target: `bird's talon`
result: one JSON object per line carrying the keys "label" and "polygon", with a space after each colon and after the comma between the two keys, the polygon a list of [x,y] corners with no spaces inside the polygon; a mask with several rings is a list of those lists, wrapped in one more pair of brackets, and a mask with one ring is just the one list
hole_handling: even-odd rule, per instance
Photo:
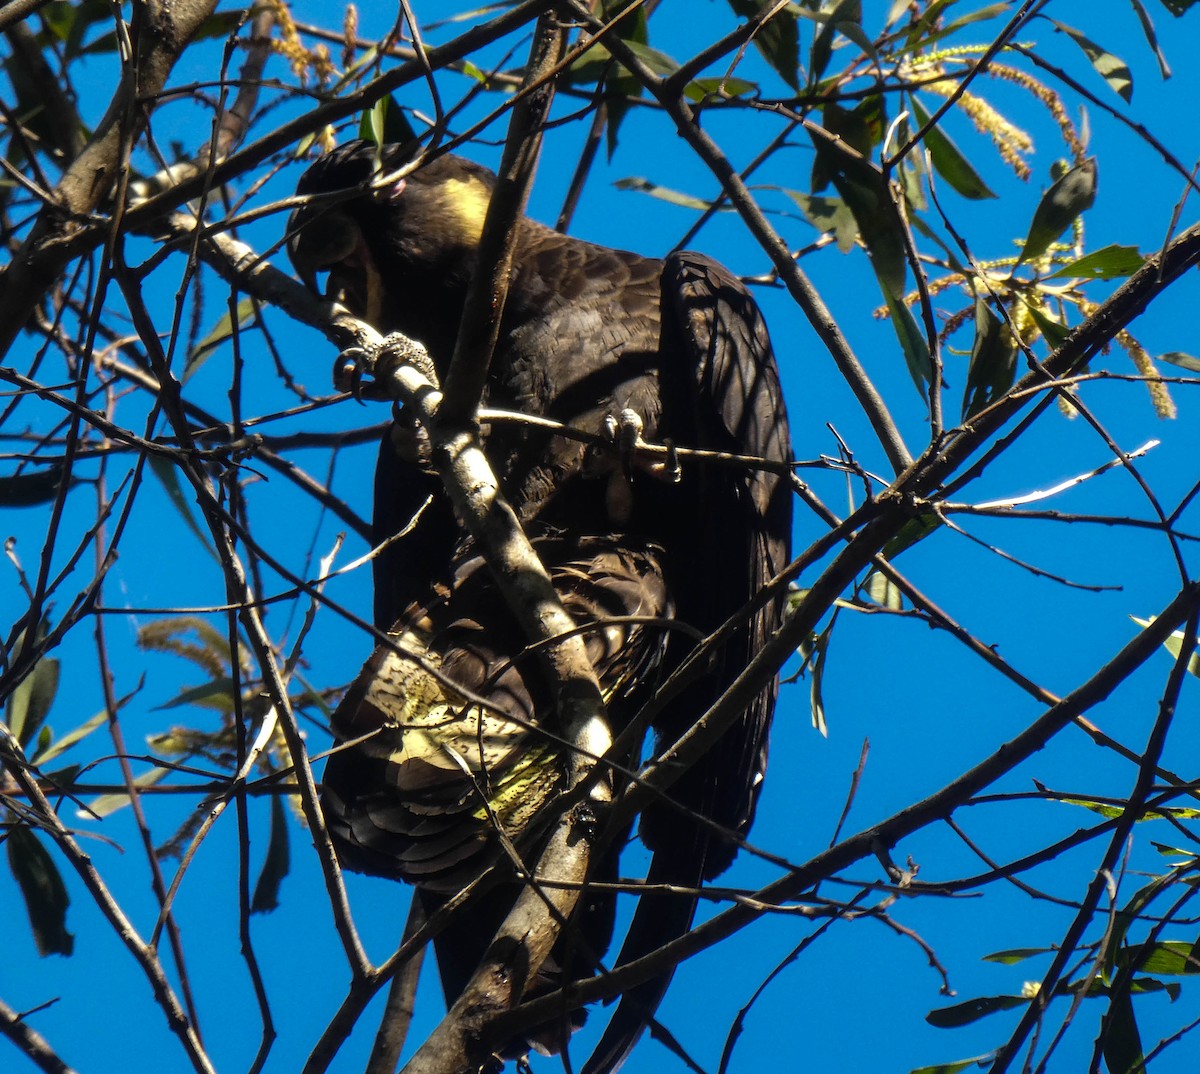
{"label": "bird's talon", "polygon": [[387,336],[377,345],[371,349],[370,356],[376,378],[380,378],[404,365],[410,366],[419,372],[434,388],[441,389],[436,368],[432,359],[425,347],[419,342],[399,333],[392,333]]}
{"label": "bird's talon", "polygon": [[333,382],[336,389],[350,394],[361,403],[364,368],[370,361],[368,354],[362,348],[352,347],[340,353],[335,360],[333,375]]}
{"label": "bird's talon", "polygon": [[660,476],[670,483],[679,483],[682,477],[682,473],[676,446],[672,440],[666,439],[664,443],[667,452],[665,461],[662,465]]}

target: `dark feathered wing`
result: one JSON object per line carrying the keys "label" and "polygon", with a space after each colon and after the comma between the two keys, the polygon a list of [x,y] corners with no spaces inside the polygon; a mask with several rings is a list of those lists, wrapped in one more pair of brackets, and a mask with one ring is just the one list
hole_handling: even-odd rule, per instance
{"label": "dark feathered wing", "polygon": [[[566,768],[550,714],[556,712],[535,656],[531,654],[483,559],[467,552],[454,559],[445,585],[432,590],[428,600],[408,607],[362,670],[333,716],[333,732],[344,747],[330,757],[324,773],[322,806],[342,864],[354,870],[408,881],[418,886],[429,909],[476,880],[508,853],[496,833],[501,829],[510,848],[536,857],[544,807],[559,791]],[[636,619],[668,619],[673,611],[661,568],[662,549],[652,544],[591,538],[545,538],[534,543],[570,615],[585,631],[587,649],[608,704],[639,706],[652,690],[666,642],[662,625]],[[466,983],[513,900],[492,891],[472,914],[459,915],[435,942],[445,991],[451,1002]],[[581,911],[593,920],[583,931],[591,955],[579,972],[586,974],[611,938],[611,909],[590,901]],[[541,989],[564,983],[548,976]]]}
{"label": "dark feathered wing", "polygon": [[[704,255],[687,252],[666,259],[663,275],[663,355],[677,356],[692,414],[697,447],[762,458],[776,464],[791,463],[791,441],[776,365],[762,315],[740,281]],[[703,520],[692,547],[675,551],[686,564],[687,583],[676,587],[677,617],[709,634],[742,608],[789,560],[791,522],[790,481],[779,472],[684,462],[684,481],[694,485],[686,500],[702,506]],[[672,787],[672,801],[742,835],[750,827],[766,764],[769,727],[778,686],[770,682],[714,749]],[[642,838],[654,852],[646,883],[694,888],[726,869],[737,846],[664,804],[647,809],[641,823]],[[710,671],[678,699],[657,725],[660,744],[668,744],[689,728],[725,690],[780,623],[784,601],[777,597],[753,614],[714,655]],[[668,973],[624,994],[583,1074],[607,1074],[621,1065],[657,1008],[672,976]],[[648,896],[640,900],[617,963],[628,963],[684,934],[692,924],[696,901],[685,897]]]}

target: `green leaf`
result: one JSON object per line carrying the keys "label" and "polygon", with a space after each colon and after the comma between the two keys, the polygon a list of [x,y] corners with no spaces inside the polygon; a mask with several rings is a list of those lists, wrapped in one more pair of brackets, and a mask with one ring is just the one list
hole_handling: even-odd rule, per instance
{"label": "green leaf", "polygon": [[101,711],[67,733],[59,739],[36,753],[30,760],[34,763],[41,766],[56,758],[78,742],[89,735],[98,728],[106,724],[108,717],[107,711]]}
{"label": "green leaf", "polygon": [[989,997],[981,997],[948,1007],[935,1009],[928,1013],[925,1020],[931,1025],[938,1028],[956,1028],[969,1024],[989,1015],[1025,1006],[1030,1002],[1027,996],[1001,995]]}
{"label": "green leaf", "polygon": [[1200,861],[1193,852],[1171,845],[1160,842],[1156,840],[1150,840],[1151,844],[1160,855],[1173,858],[1181,858],[1190,861],[1194,868]]}
{"label": "green leaf", "polygon": [[57,496],[67,471],[65,461],[56,461],[43,468],[24,472],[16,475],[0,476],[0,507],[13,508],[33,506],[52,501]]}
{"label": "green leaf", "polygon": [[841,198],[812,194],[788,189],[783,192],[794,201],[811,225],[820,232],[831,232],[838,248],[842,253],[847,253],[856,246],[858,235],[858,226],[853,214]]}
{"label": "green leaf", "polygon": [[271,798],[271,812],[270,833],[267,850],[262,869],[257,879],[251,902],[251,913],[264,913],[275,909],[279,906],[278,895],[280,885],[290,868],[289,838],[287,817],[281,796],[276,795]]}
{"label": "green leaf", "polygon": [[66,927],[66,916],[70,900],[58,868],[34,832],[26,826],[19,824],[10,829],[6,843],[8,862],[25,904],[35,943],[40,955],[58,954],[68,956],[72,953],[74,936]]}
{"label": "green leaf", "polygon": [[191,39],[193,42],[201,40],[219,38],[224,39],[238,29],[244,19],[245,9],[236,8],[213,14],[206,18]]}
{"label": "green leaf", "polygon": [[730,77],[714,78],[692,79],[684,89],[684,96],[694,103],[702,101],[711,97],[732,98],[754,95],[759,89],[758,84],[742,79]]}
{"label": "green leaf", "polygon": [[926,338],[907,304],[891,295],[884,286],[884,295],[890,314],[890,319],[901,346],[909,373],[923,398],[928,398],[928,386],[932,383],[933,373],[931,355]]}
{"label": "green leaf", "polygon": [[982,960],[1004,964],[1015,964],[1028,959],[1053,952],[1052,948],[1023,948],[1021,949],[1008,949],[984,955]]}
{"label": "green leaf", "polygon": [[973,1067],[981,1067],[992,1059],[996,1053],[989,1053],[982,1055],[962,1060],[913,1069],[909,1074],[955,1074]]}
{"label": "green leaf", "polygon": [[1077,30],[1052,18],[1051,23],[1060,31],[1068,35],[1081,48],[1097,71],[1108,83],[1112,89],[1128,103],[1131,102],[1133,90],[1132,74],[1128,66],[1118,57],[1104,49]]}
{"label": "green leaf", "polygon": [[874,570],[868,576],[863,588],[870,600],[881,607],[894,611],[900,611],[903,606],[903,596],[898,587],[882,571]]}
{"label": "green leaf", "polygon": [[1172,16],[1179,17],[1186,13],[1198,0],[1159,0]]}
{"label": "green leaf", "polygon": [[460,73],[473,80],[483,88],[487,88],[489,81],[488,76],[477,66],[469,60],[464,60],[460,62]]}
{"label": "green leaf", "polygon": [[213,558],[219,563],[219,558],[208,537],[195,520],[183,493],[175,467],[170,460],[155,454],[150,454],[147,458],[148,464],[163,486],[171,502],[182,517],[188,527]]}
{"label": "green leaf", "polygon": [[[209,333],[192,348],[185,361],[182,379],[184,383],[196,372],[220,345],[234,335],[234,324],[227,308]],[[237,315],[236,324],[239,329],[255,316],[257,305],[254,299],[244,296],[238,303],[236,309]]]}
{"label": "green leaf", "polygon": [[874,186],[879,181],[868,174],[872,166],[870,159],[879,138],[880,114],[874,105],[869,109],[861,105],[852,110],[843,108],[835,102],[829,102],[822,110],[823,126],[836,140],[813,135],[814,144],[817,150],[812,169],[812,191],[818,194],[827,187],[835,174],[848,168],[852,173],[861,170],[860,180]]}
{"label": "green leaf", "polygon": [[881,552],[890,562],[902,552],[925,538],[941,526],[941,520],[933,511],[927,511],[907,520],[893,538],[886,542]]}
{"label": "green leaf", "polygon": [[1034,214],[1029,233],[1021,253],[1018,264],[1041,256],[1081,214],[1094,204],[1097,184],[1097,168],[1095,158],[1088,158],[1067,171],[1044,194]]}
{"label": "green leaf", "polygon": [[832,54],[834,33],[842,29],[840,24],[847,23],[861,27],[862,17],[862,6],[860,0],[841,0],[826,14],[822,13],[824,23],[816,34],[810,53],[809,84],[815,84],[822,76],[827,67]]}
{"label": "green leaf", "polygon": [[1200,359],[1185,352],[1173,351],[1160,354],[1157,359],[1192,372],[1200,372]]}
{"label": "green leaf", "polygon": [[955,5],[959,0],[934,0],[925,10],[908,34],[901,55],[915,51],[928,52],[933,44],[956,33],[963,28],[974,23],[989,20],[1001,14],[1008,14],[1012,8],[1009,0],[1003,0],[972,11],[948,22],[939,22],[945,8]]}
{"label": "green leaf", "polygon": [[[798,91],[799,39],[797,16],[794,11],[784,9],[776,14],[769,22],[759,27],[753,39],[754,44],[768,63],[780,76],[792,90]],[[757,15],[765,8],[775,6],[775,0],[728,0],[731,8],[740,17],[751,18]]]}
{"label": "green leaf", "polygon": [[[1159,44],[1153,23],[1141,0],[1130,0],[1137,15],[1147,42],[1154,53],[1160,68],[1160,76],[1164,79],[1170,78],[1172,73],[1164,53]],[[1182,15],[1196,0],[1161,0],[1169,12],[1177,17]]]}
{"label": "green leaf", "polygon": [[[941,129],[939,125],[929,129],[923,141],[930,154],[930,158],[935,169],[956,192],[969,199],[978,200],[993,198],[997,196],[986,184],[952,140]],[[913,94],[910,98],[914,119],[919,129],[929,121],[930,115]]]}
{"label": "green leaf", "polygon": [[[609,65],[616,62],[610,51],[602,43],[593,46],[568,68],[567,77],[572,84],[586,84],[595,83],[605,75]],[[635,40],[625,41],[628,48],[656,74],[662,77],[669,77],[677,71],[679,66],[677,62],[667,54]]]}
{"label": "green leaf", "polygon": [[1136,247],[1112,244],[1072,261],[1053,272],[1046,278],[1075,277],[1102,279],[1124,278],[1130,276],[1144,265],[1145,258]]}
{"label": "green leaf", "polygon": [[975,301],[975,333],[964,392],[962,414],[964,423],[1005,395],[1012,386],[1015,377],[1017,344],[1011,327],[993,312],[985,299],[978,295]]}
{"label": "green leaf", "polygon": [[6,708],[6,721],[10,730],[23,748],[32,740],[44,723],[57,692],[60,672],[60,660],[45,656],[37,661],[33,668],[10,694]]}
{"label": "green leaf", "polygon": [[447,15],[433,22],[423,23],[424,28],[428,31],[468,21],[473,21],[493,15],[512,6],[512,0],[496,0],[496,2],[486,4],[458,13]]}
{"label": "green leaf", "polygon": [[[92,800],[83,814],[90,819],[103,818],[130,804],[130,797],[126,792],[99,795]],[[145,788],[155,784],[167,775],[168,769],[155,767],[133,778],[135,786],[139,788]]]}
{"label": "green leaf", "polygon": [[80,4],[65,0],[46,5],[41,14],[49,29],[65,46],[65,56],[69,59],[78,54],[84,38],[89,28],[98,23],[106,26],[111,25],[111,7],[102,0],[84,0]]}
{"label": "green leaf", "polygon": [[[1163,645],[1173,657],[1177,659],[1181,652],[1184,644],[1184,631],[1175,631],[1168,638],[1164,640]],[[1200,677],[1200,648],[1194,648],[1189,657],[1187,671],[1194,676]],[[1133,616],[1129,617],[1142,628],[1146,628],[1154,622],[1154,618],[1145,619]]]}
{"label": "green leaf", "polygon": [[389,144],[411,145],[417,141],[417,136],[404,110],[390,94],[381,98],[361,114],[359,128],[359,137],[378,146]]}
{"label": "green leaf", "polygon": [[234,682],[231,677],[220,677],[210,682],[183,690],[172,699],[154,707],[155,712],[183,706],[192,705],[213,709],[223,713],[231,712],[234,706],[233,697]]}
{"label": "green leaf", "polygon": [[1132,1005],[1132,998],[1128,989],[1112,995],[1108,1008],[1101,1020],[1100,1044],[1107,1070],[1112,1074],[1144,1074],[1145,1068],[1144,1054]]}
{"label": "green leaf", "polygon": [[834,176],[834,183],[846,204],[853,214],[873,268],[883,291],[889,302],[902,299],[907,277],[907,261],[898,218],[885,184],[881,181],[877,186],[871,186],[844,174]]}
{"label": "green leaf", "polygon": [[1041,308],[1026,302],[1025,307],[1049,345],[1056,350],[1062,344],[1070,334],[1070,328],[1048,314]]}
{"label": "green leaf", "polygon": [[[642,177],[632,176],[617,180],[614,184],[616,188],[644,193],[671,204],[699,211],[707,211],[713,208],[712,202],[662,186]],[[723,209],[727,210],[731,208],[727,204]]]}
{"label": "green leaf", "polygon": [[833,622],[827,628],[811,640],[810,673],[810,705],[812,725],[824,738],[829,738],[823,699],[823,681],[827,653]]}
{"label": "green leaf", "polygon": [[1122,948],[1117,963],[1122,967],[1136,965],[1145,973],[1176,975],[1192,975],[1200,973],[1200,944],[1181,941],[1164,941],[1149,945],[1150,952],[1146,954],[1147,945],[1140,944]]}
{"label": "green leaf", "polygon": [[[642,97],[645,91],[641,82],[624,67],[615,63],[609,63],[604,72],[603,96],[607,104],[606,140],[608,157],[611,162],[616,150],[620,128],[631,107],[631,100]],[[616,35],[630,48],[647,47],[649,43],[647,17],[644,6],[638,6],[625,14],[615,26]],[[604,0],[601,9],[601,17],[606,21],[619,14],[622,9],[628,6],[628,0]]]}
{"label": "green leaf", "polygon": [[853,114],[830,104],[824,109],[825,127],[836,139],[810,130],[816,152],[813,167],[814,192],[820,189],[825,180],[831,181],[852,213],[885,297],[899,299],[903,295],[907,272],[907,261],[903,237],[904,224],[893,201],[888,183],[881,170],[866,157],[875,142],[878,114],[857,110]]}

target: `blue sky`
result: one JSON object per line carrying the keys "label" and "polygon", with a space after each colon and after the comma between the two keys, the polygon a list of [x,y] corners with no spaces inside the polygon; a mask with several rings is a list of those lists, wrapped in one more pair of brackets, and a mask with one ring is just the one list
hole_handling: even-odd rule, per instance
{"label": "blue sky", "polygon": [[[829,843],[865,739],[871,753],[845,832],[859,831],[941,786],[1029,723],[1040,710],[945,636],[912,619],[843,611],[832,639],[824,685],[828,738],[811,729],[807,681],[784,689],[777,715],[770,771],[752,841],[797,862]],[[1058,693],[1068,692],[1133,635],[1131,616],[1153,615],[1179,587],[1163,538],[1148,532],[976,518],[970,532],[1049,572],[1121,590],[1094,592],[1049,583],[946,531],[906,552],[898,565],[934,598],[1030,677]],[[948,1003],[922,949],[877,921],[839,922],[780,974],[751,1012],[729,1069],[904,1070],[986,1052],[1003,1040],[1016,1016],[1004,1014],[950,1032],[929,1027],[924,1012]],[[0,996],[19,1010],[60,998],[32,1022],[80,1072],[188,1069],[135,967],[72,876],[73,958],[37,959],[11,878],[2,874],[0,902],[6,913]],[[295,1072],[340,1000],[348,980],[304,832],[295,828],[281,909],[251,923],[279,1034],[266,1070]],[[1135,72],[1133,105],[1126,109],[1071,42],[1041,21],[1021,36],[1107,101],[1152,130],[1188,168],[1200,155],[1193,105],[1200,95],[1195,12],[1180,21],[1151,6],[1174,77],[1163,84],[1131,6],[1055,1],[1049,12],[1122,56]],[[203,845],[177,898],[207,1046],[219,1071],[244,1070],[258,1045],[258,1023],[237,940],[236,832],[231,811]],[[613,185],[630,175],[705,198],[718,188],[657,111],[632,112],[613,162],[598,161],[572,229],[575,235],[654,255],[673,247],[693,221],[693,212]],[[988,952],[1057,941],[1071,911],[992,886],[967,897],[900,900],[891,915],[934,947],[959,998],[1017,992],[1046,962],[1007,966],[979,961]],[[802,917],[773,916],[682,966],[660,1016],[706,1070],[715,1070],[732,1018],[774,966],[814,928]],[[785,292],[759,288],[785,382],[798,458],[836,454],[830,423],[867,469],[884,474],[887,463],[834,366]],[[145,486],[104,601],[110,607],[205,606],[222,600],[221,574],[155,484]],[[1120,242],[1149,251],[1161,244],[1184,184],[1127,129],[1089,107],[1092,151],[1100,158],[1099,196],[1086,221],[1089,249]],[[970,204],[945,192],[947,209],[979,259],[1012,254],[1061,149],[1050,123],[1016,88],[998,87],[994,99],[1035,136],[1034,177],[1024,186],[998,165],[988,144],[954,116],[950,133],[1003,200]],[[880,294],[863,256],[825,248],[802,262],[886,399],[911,448],[921,450],[926,417],[888,323],[872,318]],[[1160,422],[1137,387],[1106,382],[1087,387],[1084,398],[1127,451],[1153,438],[1163,441],[1138,468],[1169,506],[1197,480],[1197,403],[1190,387],[1175,388],[1179,419]],[[1109,450],[1087,425],[1050,413],[962,496],[971,503],[1043,489],[1109,461]],[[205,725],[203,710],[159,709],[197,675],[177,659],[138,651],[135,633],[149,613],[107,616],[118,695],[143,685],[123,718],[132,749],[169,721]],[[1034,778],[1064,794],[1128,794],[1134,771],[1068,731],[993,790],[1031,792]],[[1000,861],[1097,821],[1077,806],[1006,802],[964,808],[955,819]],[[341,527],[272,477],[249,490],[265,541],[309,576]],[[99,824],[78,821],[95,861],[144,934],[157,915],[127,810]],[[1145,738],[1170,664],[1164,654],[1090,714],[1099,725],[1137,749]],[[375,959],[394,946],[406,914],[407,890],[383,881],[349,878],[355,919]],[[60,650],[65,679],[51,721],[60,733],[101,709],[89,630],[79,628]],[[345,682],[366,654],[369,642],[332,613],[321,613],[305,650],[310,683]],[[675,1],[656,17],[653,44],[680,59],[734,23],[724,3]],[[1186,278],[1132,327],[1151,353],[1194,349],[1195,282]],[[973,874],[983,867],[945,827],[931,827],[894,850],[897,862],[912,856],[929,882]],[[529,213],[553,223],[584,133],[570,124],[550,133]],[[1115,470],[1045,504],[1064,511],[1147,514],[1128,475]],[[746,275],[764,273],[769,263],[734,217],[720,216],[691,243]],[[274,338],[314,392],[326,392],[333,351],[319,336],[271,316]],[[1022,878],[1065,899],[1077,898],[1092,875],[1101,845],[1090,842]],[[1136,1004],[1146,1047],[1198,1016],[1194,985],[1178,1000],[1149,996]],[[770,186],[807,189],[812,150],[797,143],[763,172],[761,200],[781,213],[789,202]],[[738,164],[750,159],[774,130],[736,115],[705,124]],[[203,107],[173,102],[155,118],[159,140],[200,145],[208,119]],[[348,428],[385,419],[386,409],[343,404],[310,418],[271,424],[271,432]],[[332,487],[366,515],[373,448],[340,456]],[[229,384],[230,352],[226,346],[188,384],[188,393],[220,413]],[[1086,1007],[1048,1069],[1086,1070],[1097,1014]],[[46,535],[43,513],[10,511],[3,527],[30,568]],[[166,331],[183,264],[171,259],[152,277],[159,327]],[[1199,742],[1190,710],[1173,727],[1168,756],[1186,777]],[[330,584],[330,596],[366,617],[370,585],[362,570]],[[187,816],[194,800],[157,797],[147,804],[159,839]],[[283,397],[262,354],[247,354],[247,376],[270,412]],[[804,475],[836,512],[860,493],[831,471]],[[361,1071],[375,1021],[369,1013],[332,1070]],[[655,1042],[645,1042],[625,1069],[634,1074],[680,1069]],[[777,874],[745,854],[722,883],[755,887]],[[1172,840],[1168,829],[1140,836],[1128,862],[1131,870],[1163,868],[1147,839]],[[176,82],[213,77],[218,50],[210,45],[177,71]],[[437,984],[427,974],[414,1040],[440,1016]],[[1196,1046],[1189,1039],[1164,1054],[1154,1071],[1192,1070]],[[95,507],[86,490],[74,492],[67,524],[82,532]],[[252,858],[265,851],[267,805],[252,803]],[[94,62],[95,109],[106,101],[113,72],[103,56]],[[494,164],[504,128],[494,126],[469,155]],[[948,355],[949,407],[957,406],[966,358]],[[262,248],[282,237],[279,215],[246,232]],[[814,236],[798,218],[772,217],[797,246]],[[820,533],[820,522],[797,509],[797,549]],[[298,622],[281,609],[267,617],[271,631],[294,638]],[[751,54],[746,65],[774,96],[784,88]],[[365,35],[379,34],[392,16],[383,6],[363,19]],[[10,574],[0,574],[0,604],[13,608],[20,595]],[[34,1068],[0,1043],[0,1071]],[[203,315],[215,322],[226,296],[212,285]],[[284,197],[299,171],[293,167],[263,193]],[[882,879],[873,861],[849,870],[853,881]],[[297,4],[297,17],[328,18],[324,4]],[[465,91],[465,79],[449,76],[441,83],[450,100]],[[366,550],[351,536],[339,563]],[[324,466],[317,452],[298,452],[302,465]],[[1103,366],[1132,371],[1117,352]],[[865,4],[872,27],[885,4]],[[1129,875],[1119,903],[1142,882]],[[438,43],[458,26],[430,32]],[[418,91],[404,105],[428,106]]]}

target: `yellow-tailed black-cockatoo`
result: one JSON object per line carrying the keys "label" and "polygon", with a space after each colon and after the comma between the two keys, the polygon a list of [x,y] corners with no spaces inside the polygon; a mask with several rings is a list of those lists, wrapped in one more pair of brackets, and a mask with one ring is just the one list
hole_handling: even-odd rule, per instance
{"label": "yellow-tailed black-cockatoo", "polygon": [[[740,282],[714,260],[688,251],[659,260],[583,242],[524,218],[518,225],[511,281],[482,405],[552,419],[617,441],[632,420],[646,442],[765,458],[775,470],[690,459],[684,454],[673,476],[542,429],[497,422],[483,426],[485,450],[510,501],[577,624],[599,624],[585,635],[614,732],[619,732],[696,644],[742,608],[788,561],[790,539],[789,430],[775,362],[761,313]],[[537,861],[538,813],[563,787],[562,747],[538,729],[555,730],[557,714],[537,662],[421,453],[420,433],[402,416],[381,445],[375,483],[374,526],[379,542],[409,528],[375,559],[375,622],[396,644],[378,648],[335,714],[333,733],[351,745],[330,757],[323,779],[323,806],[342,864],[353,870],[409,880],[432,909],[501,859],[496,824],[530,863]],[[329,273],[325,291],[383,333],[398,332],[423,342],[443,374],[450,359],[495,177],[482,167],[453,155],[432,156],[400,180],[386,181],[408,158],[399,147],[352,142],[320,158],[300,181],[299,194],[318,196],[291,221],[289,253],[302,278],[315,288],[318,273]],[[717,745],[673,786],[670,799],[644,811],[638,831],[653,855],[648,881],[694,889],[730,865],[737,842],[688,817],[691,810],[737,836],[748,830],[763,776],[777,685],[764,688]],[[718,698],[780,622],[783,602],[774,598],[748,617],[713,654],[703,673],[653,720],[660,744],[674,741]],[[512,901],[512,884],[475,899],[434,942],[448,1002],[462,990]],[[585,1072],[614,1070],[629,1052],[665,990],[669,975],[625,994]],[[661,895],[641,900],[618,960],[626,962],[687,931],[696,900]],[[612,898],[583,899],[569,972],[585,976],[612,938]],[[598,878],[615,877],[615,851],[599,855]],[[565,954],[525,991],[549,988]]]}

